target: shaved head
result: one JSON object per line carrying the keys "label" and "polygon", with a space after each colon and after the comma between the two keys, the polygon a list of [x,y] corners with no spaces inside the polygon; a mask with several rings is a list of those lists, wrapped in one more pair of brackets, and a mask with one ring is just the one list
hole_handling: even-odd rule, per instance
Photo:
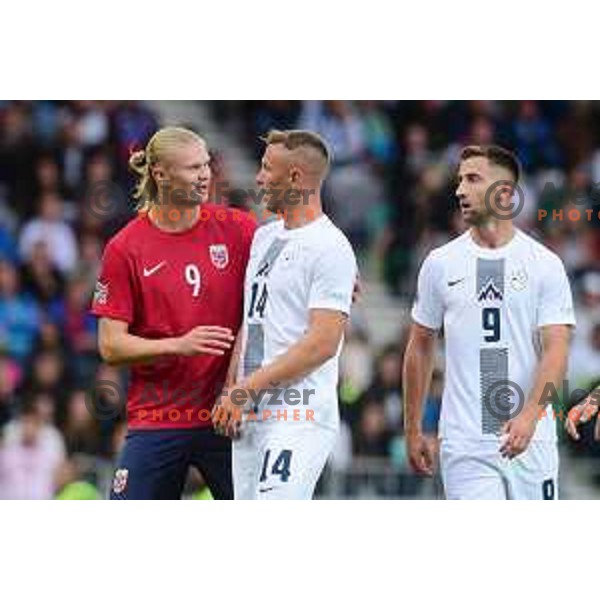
{"label": "shaved head", "polygon": [[331,159],[331,153],[324,140],[315,132],[300,130],[290,130],[284,131],[272,130],[262,139],[268,146],[275,145],[281,145],[286,149],[285,156],[290,166],[295,166],[303,171],[307,177],[321,181],[327,176]]}

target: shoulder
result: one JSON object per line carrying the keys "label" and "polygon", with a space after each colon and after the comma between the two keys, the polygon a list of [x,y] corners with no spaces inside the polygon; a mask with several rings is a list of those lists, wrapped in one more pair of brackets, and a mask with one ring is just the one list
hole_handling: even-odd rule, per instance
{"label": "shoulder", "polygon": [[527,253],[535,263],[538,266],[542,265],[546,268],[555,268],[558,266],[563,267],[563,262],[559,255],[546,246],[540,241],[534,238],[534,237],[519,230],[518,229],[517,234],[519,236],[520,242],[522,248],[521,252]]}
{"label": "shoulder", "polygon": [[327,273],[328,278],[333,275],[341,280],[347,278],[355,279],[358,269],[356,257],[353,247],[344,233],[334,224],[328,220],[312,231],[305,247],[306,267],[314,276],[318,273]]}
{"label": "shoulder", "polygon": [[258,225],[254,234],[253,245],[263,243],[268,240],[277,235],[283,231],[283,220],[276,218],[275,218]]}
{"label": "shoulder", "polygon": [[311,241],[320,251],[320,253],[329,252],[333,252],[354,255],[354,251],[350,242],[344,232],[327,217],[319,227],[312,232]]}

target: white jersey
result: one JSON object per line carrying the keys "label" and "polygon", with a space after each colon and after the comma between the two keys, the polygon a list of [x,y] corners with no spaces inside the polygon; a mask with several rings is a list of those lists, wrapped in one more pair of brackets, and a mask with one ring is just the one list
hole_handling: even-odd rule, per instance
{"label": "white jersey", "polygon": [[[515,414],[528,399],[540,354],[539,327],[553,324],[575,324],[570,286],[561,259],[555,254],[523,232],[516,230],[513,239],[503,247],[495,249],[484,248],[475,243],[470,231],[430,253],[422,265],[418,280],[417,296],[412,311],[413,321],[433,330],[443,329],[445,339],[446,375],[440,422],[440,437],[451,442],[466,443],[479,440],[491,440],[499,434],[503,422]],[[555,441],[556,425],[552,410],[548,409],[537,425],[534,440]]]}
{"label": "white jersey", "polygon": [[[263,365],[268,364],[300,340],[308,329],[310,309],[332,309],[349,314],[357,271],[355,255],[348,240],[325,214],[307,225],[287,230],[282,219],[264,225],[256,231],[246,272],[245,289],[242,358],[239,376],[241,380]],[[315,423],[329,429],[337,430],[339,423],[337,390],[339,346],[338,354],[303,379],[288,384],[288,389],[296,394],[293,399],[298,405],[279,404],[284,396],[271,404],[267,396],[261,401],[261,410],[265,405],[275,414],[277,410],[301,409],[305,420],[307,410],[311,411]]]}

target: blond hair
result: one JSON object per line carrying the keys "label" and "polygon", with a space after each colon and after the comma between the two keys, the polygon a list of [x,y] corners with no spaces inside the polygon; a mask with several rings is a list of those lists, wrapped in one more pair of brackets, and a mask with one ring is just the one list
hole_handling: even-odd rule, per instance
{"label": "blond hair", "polygon": [[128,164],[130,169],[137,177],[137,183],[132,196],[138,201],[137,209],[143,211],[148,210],[157,199],[158,195],[158,188],[151,172],[152,167],[158,163],[165,160],[169,152],[175,147],[191,143],[199,143],[206,146],[204,139],[191,130],[180,127],[165,127],[157,131],[150,139],[145,148],[131,153]]}

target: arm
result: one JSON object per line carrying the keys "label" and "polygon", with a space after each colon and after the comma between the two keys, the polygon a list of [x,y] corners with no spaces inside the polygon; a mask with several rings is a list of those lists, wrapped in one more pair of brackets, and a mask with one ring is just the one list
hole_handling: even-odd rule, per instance
{"label": "arm", "polygon": [[123,250],[116,246],[114,242],[109,242],[105,249],[100,277],[97,282],[91,312],[99,318],[98,337],[99,351],[104,361],[112,365],[121,365],[151,362],[159,356],[176,355],[191,356],[202,353],[222,356],[233,340],[230,329],[216,326],[198,326],[179,337],[169,337],[161,339],[147,339],[129,333],[129,324],[134,322],[139,301],[135,293],[134,277],[130,259]]}
{"label": "arm", "polygon": [[434,363],[434,356],[436,333],[443,325],[444,302],[443,295],[438,286],[441,279],[443,267],[431,252],[423,263],[419,272],[416,297],[412,310],[413,323],[405,353],[403,371],[403,387],[405,418],[405,432],[409,461],[413,469],[418,473],[432,476],[435,456],[434,442],[431,438],[423,435],[422,430],[423,404],[430,385]]}
{"label": "arm", "polygon": [[198,326],[183,336],[158,339],[148,339],[133,335],[128,332],[128,323],[114,319],[103,317],[99,323],[99,352],[104,361],[112,365],[138,364],[152,362],[156,357],[174,355],[193,356],[201,353],[220,356],[230,347],[233,337],[229,329],[215,326]]}
{"label": "arm", "polygon": [[226,377],[225,388],[231,387],[236,382],[241,354],[242,345],[243,327],[238,332],[232,353]]}
{"label": "arm", "polygon": [[542,356],[538,366],[531,392],[525,406],[525,410],[530,410],[535,417],[540,418],[545,411],[548,403],[543,397],[545,387],[551,382],[555,389],[559,388],[566,372],[571,334],[571,327],[567,325],[552,325],[541,328]]}
{"label": "arm", "polygon": [[435,332],[414,322],[405,352],[403,368],[404,423],[406,435],[420,435],[422,422],[424,401],[430,385],[434,364]]}
{"label": "arm", "polygon": [[325,309],[312,309],[310,313],[309,325],[308,330],[302,338],[272,362],[255,371],[243,384],[243,388],[255,390],[267,389],[281,384],[285,384],[305,377],[337,354],[347,320],[347,315],[340,311]]}
{"label": "arm", "polygon": [[537,367],[531,392],[521,413],[506,423],[503,430],[506,437],[500,449],[501,455],[512,458],[523,452],[527,447],[534,433],[539,419],[546,409],[546,404],[543,400],[544,388],[549,382],[556,386],[564,376],[567,364],[571,329],[575,322],[572,298],[569,282],[562,262],[558,256],[552,255],[539,265],[543,269],[543,276],[541,277],[537,311],[537,325],[541,334],[542,356]]}
{"label": "arm", "polygon": [[[242,396],[244,404],[250,399],[249,391],[268,389],[300,379],[314,371],[328,360],[334,357],[337,353],[347,320],[347,315],[340,311],[325,309],[312,309],[310,313],[308,331],[284,353],[276,358],[270,363],[256,370],[243,382],[231,386],[243,391]],[[241,423],[241,406],[238,401],[233,401],[231,395],[224,395],[213,413],[213,423],[216,430],[234,438],[238,436]],[[231,363],[227,381],[234,382],[235,376]],[[233,374],[233,379],[228,379]]]}
{"label": "arm", "polygon": [[544,397],[544,392],[547,385],[552,384],[555,389],[559,387],[566,371],[571,333],[571,327],[567,325],[549,325],[540,328],[542,344],[542,356],[536,370],[533,386],[522,410],[519,414],[505,424],[503,430],[507,436],[500,449],[502,455],[511,458],[515,457],[526,449],[534,433],[538,422],[545,412],[548,402]]}
{"label": "arm", "polygon": [[422,427],[423,409],[424,401],[430,385],[434,363],[435,337],[437,332],[414,322],[405,352],[403,370],[404,421],[409,461],[412,468],[418,473],[426,475],[433,475],[434,455],[433,441],[423,436]]}

